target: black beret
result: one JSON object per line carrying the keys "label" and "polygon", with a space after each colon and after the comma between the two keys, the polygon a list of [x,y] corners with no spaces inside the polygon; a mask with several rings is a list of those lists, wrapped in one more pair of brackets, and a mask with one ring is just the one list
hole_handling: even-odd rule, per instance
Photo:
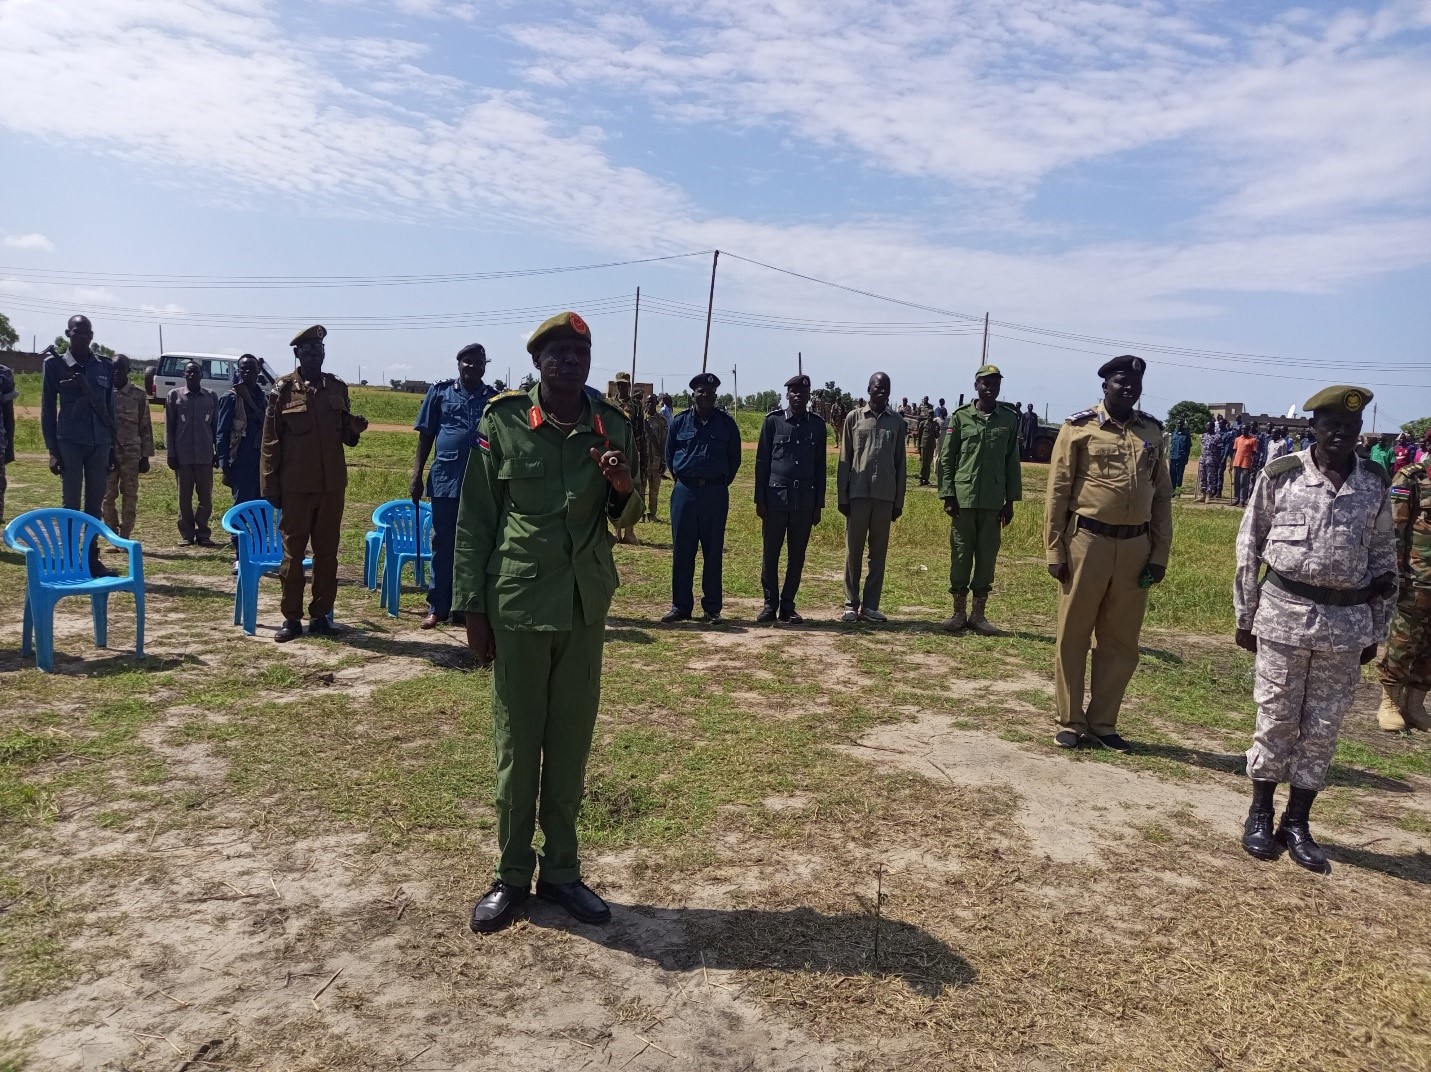
{"label": "black beret", "polygon": [[479,343],[473,343],[465,346],[458,351],[457,357],[459,360],[465,355],[474,354],[486,360],[486,354],[485,347]]}
{"label": "black beret", "polygon": [[811,380],[808,375],[800,374],[791,377],[785,382],[784,386],[788,388],[795,387],[803,387],[808,389],[811,385]]}
{"label": "black beret", "polygon": [[1125,354],[1111,359],[1103,364],[1098,370],[1099,377],[1106,378],[1119,371],[1130,371],[1140,377],[1145,373],[1146,363],[1142,358],[1133,355]]}
{"label": "black beret", "polygon": [[719,388],[721,382],[715,373],[705,372],[693,376],[689,383],[689,388],[693,390],[703,386],[713,389]]}

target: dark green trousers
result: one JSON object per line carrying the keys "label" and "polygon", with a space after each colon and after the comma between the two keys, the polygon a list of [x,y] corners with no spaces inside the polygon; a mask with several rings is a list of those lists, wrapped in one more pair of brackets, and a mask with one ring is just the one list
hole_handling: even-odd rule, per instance
{"label": "dark green trousers", "polygon": [[581,879],[576,824],[583,793],[585,772],[598,709],[605,622],[586,625],[578,597],[571,631],[513,631],[494,626],[496,656],[493,673],[493,711],[497,790],[496,801],[500,855],[496,876],[507,884],[528,888],[537,864],[533,840],[538,821],[545,837],[540,870],[544,880],[561,884]]}
{"label": "dark green trousers", "polygon": [[951,527],[951,569],[950,592],[957,597],[972,591],[975,597],[987,596],[992,589],[996,562],[1001,542],[1001,529],[998,509],[981,509],[961,508]]}

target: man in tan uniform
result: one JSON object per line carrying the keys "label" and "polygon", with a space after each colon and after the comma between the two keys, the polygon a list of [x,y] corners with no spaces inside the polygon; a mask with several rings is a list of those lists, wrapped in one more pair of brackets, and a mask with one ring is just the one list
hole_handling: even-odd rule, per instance
{"label": "man in tan uniform", "polygon": [[[139,474],[150,472],[150,458],[155,454],[148,396],[142,388],[130,382],[131,362],[125,354],[116,355],[113,363],[117,466],[109,471],[102,511],[104,522],[126,540],[131,537],[136,515]],[[122,496],[121,508],[116,512],[116,505]]]}
{"label": "man in tan uniform", "polygon": [[328,617],[334,606],[337,584],[337,556],[347,481],[345,447],[356,447],[369,422],[363,417],[351,414],[347,384],[323,371],[325,327],[317,324],[299,333],[292,341],[300,369],[281,378],[275,386],[266,415],[260,456],[260,482],[263,496],[282,512],[279,526],[285,555],[278,574],[282,585],[281,608],[284,620],[274,639],[282,643],[301,635],[305,576],[303,561],[311,540],[313,572],[309,633],[324,634],[334,631]]}
{"label": "man in tan uniform", "polygon": [[[1138,645],[1150,585],[1163,581],[1170,552],[1172,533],[1171,482],[1160,422],[1134,407],[1140,397],[1146,363],[1140,358],[1123,354],[1100,367],[1104,396],[1099,406],[1071,415],[1061,428],[1051,458],[1046,500],[1046,542],[1048,573],[1061,584],[1056,645],[1057,744],[1068,749],[1095,742],[1123,752],[1129,747],[1116,730],[1117,716],[1127,686],[1138,663]],[[1088,705],[1084,706],[1085,662],[1092,641],[1092,670]]]}
{"label": "man in tan uniform", "polygon": [[656,397],[653,392],[644,398],[644,438],[642,446],[641,469],[647,483],[646,510],[646,520],[654,522],[658,520],[658,509],[660,484],[665,475],[664,457],[668,424],[665,418],[657,409]]}

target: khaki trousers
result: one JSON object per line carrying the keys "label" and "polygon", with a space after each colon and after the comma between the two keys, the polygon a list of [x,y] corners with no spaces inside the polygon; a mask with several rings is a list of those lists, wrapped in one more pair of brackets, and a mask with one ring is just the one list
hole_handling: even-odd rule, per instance
{"label": "khaki trousers", "polygon": [[[136,518],[140,455],[137,450],[120,448],[118,454],[119,466],[109,472],[103,506],[103,521],[123,538],[130,538]],[[117,502],[120,508],[116,511]]]}
{"label": "khaki trousers", "polygon": [[648,492],[646,500],[647,515],[649,519],[655,520],[658,516],[659,494],[662,480],[659,468],[647,471],[646,477]]}
{"label": "khaki trousers", "polygon": [[[1056,703],[1059,725],[1079,732],[1103,735],[1115,732],[1119,710],[1128,684],[1138,664],[1141,627],[1146,610],[1148,590],[1139,586],[1139,576],[1151,557],[1149,536],[1120,540],[1078,529],[1068,543],[1070,580],[1061,587],[1056,645]],[[1088,705],[1084,708],[1085,666],[1091,643],[1092,653]]]}
{"label": "khaki trousers", "polygon": [[325,618],[333,610],[337,588],[337,558],[345,496],[343,490],[332,493],[285,494],[279,524],[284,556],[278,575],[282,586],[281,612],[285,621],[302,620],[305,577],[303,562],[311,542],[313,565],[312,593],[309,608],[309,619]]}
{"label": "khaki trousers", "polygon": [[[180,536],[185,540],[207,539],[211,536],[210,523],[212,512],[212,493],[214,469],[211,463],[179,464],[175,470],[178,484],[179,510],[177,525]],[[197,497],[197,509],[193,503]]]}
{"label": "khaki trousers", "polygon": [[[847,551],[844,579],[847,609],[879,610],[882,593],[894,502],[867,498],[854,498],[849,501],[849,513],[846,519]],[[861,576],[866,544],[868,544],[868,572],[861,594]]]}

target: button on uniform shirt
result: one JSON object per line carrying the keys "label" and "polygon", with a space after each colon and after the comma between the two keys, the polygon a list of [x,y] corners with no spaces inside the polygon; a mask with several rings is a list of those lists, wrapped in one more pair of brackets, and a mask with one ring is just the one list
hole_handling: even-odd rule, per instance
{"label": "button on uniform shirt", "polygon": [[589,449],[611,447],[633,459],[637,445],[622,411],[599,396],[587,395],[585,407],[575,426],[567,431],[546,418],[539,401],[539,384],[528,392],[512,391],[493,396],[481,422],[479,444],[467,469],[459,504],[454,564],[453,610],[486,613],[498,628],[521,631],[571,631],[575,595],[588,625],[603,619],[619,582],[611,551],[612,538],[606,525],[631,526],[642,514],[642,495],[636,490],[621,507]]}
{"label": "button on uniform shirt", "polygon": [[667,438],[665,452],[667,468],[677,480],[707,480],[722,481],[728,485],[732,482],[741,463],[741,443],[739,429],[734,419],[722,409],[713,409],[710,418],[702,423],[693,407],[675,416],[671,423]]}
{"label": "button on uniform shirt", "polygon": [[347,384],[326,372],[316,384],[307,384],[297,370],[281,378],[275,386],[265,419],[260,468],[261,487],[265,497],[293,494],[333,493],[345,489],[347,481],[345,446],[356,446],[360,436],[353,426]]}
{"label": "button on uniform shirt", "polygon": [[153,457],[154,449],[149,401],[145,391],[134,383],[126,383],[124,387],[115,389],[114,400],[119,448],[126,453],[142,458]]}
{"label": "button on uniform shirt", "polygon": [[939,493],[942,498],[954,498],[961,509],[1000,509],[1008,502],[1022,500],[1022,488],[1018,438],[1021,419],[1006,407],[997,405],[993,413],[986,415],[971,403],[957,408],[951,415],[949,429],[943,442]]}
{"label": "button on uniform shirt", "polygon": [[1172,540],[1171,481],[1159,422],[1141,411],[1134,411],[1125,425],[1113,419],[1102,404],[1068,418],[1060,429],[1050,463],[1046,504],[1046,550],[1049,564],[1067,563],[1067,542],[1076,531],[1078,515],[1109,525],[1149,525],[1151,548],[1149,564],[1167,566]]}
{"label": "button on uniform shirt", "polygon": [[172,389],[169,393],[166,408],[166,453],[170,462],[180,465],[202,464],[211,465],[215,459],[216,425],[218,398],[214,392],[201,388],[196,392],[191,392],[185,387]]}
{"label": "button on uniform shirt", "polygon": [[459,497],[471,452],[477,445],[479,425],[488,400],[496,394],[495,389],[481,382],[475,391],[468,391],[458,378],[436,382],[427,392],[416,419],[414,429],[433,437],[433,457],[429,468],[426,489],[429,497]]}
{"label": "button on uniform shirt", "polygon": [[765,416],[757,446],[754,501],[776,510],[789,511],[823,509],[827,475],[827,424],[821,417],[809,410],[796,420],[786,409],[776,409]]}
{"label": "button on uniform shirt", "polygon": [[1381,640],[1388,630],[1396,595],[1349,607],[1322,605],[1258,581],[1262,563],[1293,581],[1334,589],[1354,589],[1368,586],[1374,578],[1397,569],[1395,534],[1386,483],[1360,459],[1340,490],[1317,467],[1309,450],[1287,456],[1262,471],[1244,514],[1237,539],[1234,596],[1237,627],[1274,642],[1322,651],[1357,651]]}
{"label": "button on uniform shirt", "polygon": [[906,466],[905,443],[907,427],[903,418],[888,407],[878,415],[867,405],[853,409],[846,417],[837,472],[837,502],[847,504],[851,499],[866,498],[893,502],[896,511],[902,512],[906,493]]}
{"label": "button on uniform shirt", "polygon": [[[112,424],[114,417],[112,365],[109,360],[93,354],[83,366],[69,353],[45,358],[42,376],[41,419],[43,439],[50,454],[58,455],[58,443],[61,439],[79,446],[110,446],[113,439],[101,411],[106,411]],[[82,378],[88,386],[88,396],[79,382]]]}

